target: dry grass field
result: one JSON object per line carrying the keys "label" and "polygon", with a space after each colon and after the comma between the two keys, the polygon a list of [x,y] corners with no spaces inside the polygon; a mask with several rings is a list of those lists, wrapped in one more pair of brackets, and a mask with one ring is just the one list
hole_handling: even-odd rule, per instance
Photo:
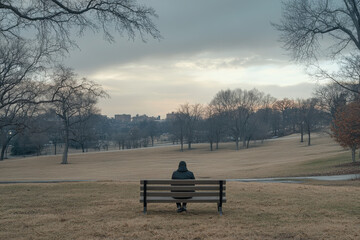
{"label": "dry grass field", "polygon": [[179,151],[179,146],[118,151],[69,155],[69,165],[61,165],[61,156],[45,156],[26,158],[11,159],[0,162],[0,181],[39,180],[102,180],[125,181],[136,181],[142,178],[169,178],[181,160],[185,160],[188,164],[189,169],[193,171],[197,178],[221,178],[225,179],[309,175],[341,172],[342,168],[333,167],[350,161],[350,153],[343,150],[327,136],[313,134],[312,147],[299,142],[299,136],[294,136],[253,144],[251,148],[234,151],[234,143],[221,144],[219,150],[211,152],[207,144],[195,145],[193,150]]}
{"label": "dry grass field", "polygon": [[360,239],[360,181],[352,181],[344,186],[320,186],[304,184],[260,183],[250,183],[228,182],[227,187],[227,195],[228,201],[224,206],[224,216],[219,216],[216,209],[216,204],[189,204],[187,213],[176,213],[174,204],[148,204],[148,215],[142,215],[142,205],[138,202],[139,196],[139,183],[123,182],[65,183],[51,184],[13,184],[0,185],[0,239],[105,239],[190,239],[194,240],[207,239]]}
{"label": "dry grass field", "polygon": [[328,182],[311,181],[299,184],[271,183],[253,183],[227,182],[227,203],[223,205],[224,215],[219,217],[215,204],[189,204],[187,213],[176,213],[174,204],[148,204],[148,215],[142,215],[142,206],[139,202],[139,179],[169,178],[180,160],[185,160],[197,178],[250,178],[280,176],[289,176],[359,172],[359,166],[349,167],[345,164],[351,161],[349,151],[344,151],[328,137],[314,134],[313,145],[309,147],[304,143],[300,143],[297,136],[258,143],[250,148],[235,151],[233,144],[222,144],[220,151],[210,152],[207,145],[195,145],[193,150],[180,152],[178,147],[153,148],[134,150],[70,155],[69,165],[60,165],[60,156],[47,156],[0,161],[0,181],[43,180],[80,180],[93,179],[99,181],[78,183],[0,184],[0,239],[149,239],[190,239],[194,240],[207,239],[360,239],[360,181]]}

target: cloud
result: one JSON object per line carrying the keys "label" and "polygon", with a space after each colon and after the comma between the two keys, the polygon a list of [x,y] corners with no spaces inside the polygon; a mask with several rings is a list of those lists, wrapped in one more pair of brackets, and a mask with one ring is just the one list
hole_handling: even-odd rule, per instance
{"label": "cloud", "polygon": [[[95,73],[89,76],[89,79],[94,80],[103,85],[110,95],[111,99],[101,101],[100,107],[103,109],[103,113],[112,116],[117,113],[144,114],[155,116],[160,115],[163,117],[167,113],[176,110],[180,104],[188,102],[205,104],[209,103],[218,91],[229,88],[232,89],[238,88],[247,89],[257,88],[278,98],[289,97],[287,98],[309,97],[311,94],[313,86],[302,72],[301,68],[291,65],[286,65],[280,68],[272,65],[256,65],[249,67],[239,68],[219,67],[220,65],[212,69],[196,67],[197,62],[188,62],[188,65],[165,60],[163,61],[157,61],[150,64],[145,61],[137,64],[129,64],[102,69]],[[223,61],[214,61],[217,63]]]}
{"label": "cloud", "polygon": [[220,89],[235,88],[251,89],[255,87],[278,98],[287,97],[291,98],[308,97],[312,90],[312,85],[301,67],[292,64],[278,42],[278,32],[270,26],[270,22],[278,22],[281,15],[281,0],[222,0],[184,0],[180,1],[158,0],[139,0],[140,3],[153,7],[160,18],[154,20],[164,38],[160,41],[150,39],[145,43],[138,39],[129,42],[127,38],[118,38],[114,44],[110,44],[104,41],[101,35],[90,33],[85,33],[84,37],[78,40],[78,44],[81,50],[75,50],[70,53],[70,58],[66,60],[67,65],[73,67],[81,76],[85,76],[102,84],[113,98],[101,100],[100,105],[104,114],[111,116],[117,113],[144,114],[158,116],[173,111],[181,104],[186,102],[207,104]]}
{"label": "cloud", "polygon": [[107,43],[100,34],[85,33],[84,37],[78,40],[78,44],[81,50],[76,49],[71,52],[70,58],[66,60],[67,64],[73,67],[82,73],[86,74],[100,68],[138,62],[144,60],[151,61],[159,59],[187,59],[208,53],[217,58],[233,58],[242,60],[250,57],[257,56],[261,59],[275,59],[282,60],[287,59],[277,40],[279,34],[271,27],[270,22],[277,22],[280,17],[281,5],[281,0],[244,0],[240,1],[234,0],[219,1],[215,0],[202,0],[194,1],[186,0],[180,1],[154,0],[142,2],[153,7],[157,12],[160,18],[154,20],[165,39],[159,41],[150,39],[145,43],[138,39],[134,41],[119,37],[114,44]]}

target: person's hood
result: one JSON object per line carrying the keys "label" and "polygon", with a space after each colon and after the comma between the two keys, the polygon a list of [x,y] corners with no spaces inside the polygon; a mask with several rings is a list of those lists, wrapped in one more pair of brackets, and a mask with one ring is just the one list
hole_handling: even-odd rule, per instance
{"label": "person's hood", "polygon": [[184,172],[188,171],[187,167],[186,166],[186,162],[185,161],[181,161],[179,164],[178,171],[180,172]]}

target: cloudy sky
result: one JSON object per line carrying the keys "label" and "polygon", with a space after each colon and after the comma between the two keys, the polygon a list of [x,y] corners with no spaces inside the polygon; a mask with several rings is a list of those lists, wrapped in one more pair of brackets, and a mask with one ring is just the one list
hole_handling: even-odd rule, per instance
{"label": "cloudy sky", "polygon": [[143,3],[154,8],[160,17],[154,20],[163,37],[160,41],[148,38],[146,43],[142,42],[140,38],[133,40],[116,35],[116,42],[111,44],[103,40],[103,36],[99,34],[88,33],[77,41],[80,48],[71,52],[66,64],[73,68],[80,76],[84,76],[101,84],[112,98],[100,100],[99,106],[104,114],[112,117],[116,114],[126,113],[131,115],[142,114],[165,117],[166,113],[176,110],[179,105],[188,102],[205,104],[209,103],[215,94],[222,89],[233,89],[238,88],[247,89],[256,88],[277,98],[305,98],[311,96],[315,82],[306,75],[303,67],[290,62],[290,58],[278,41],[279,33],[271,26],[270,22],[279,22],[281,15],[281,0],[167,0],[143,0]]}

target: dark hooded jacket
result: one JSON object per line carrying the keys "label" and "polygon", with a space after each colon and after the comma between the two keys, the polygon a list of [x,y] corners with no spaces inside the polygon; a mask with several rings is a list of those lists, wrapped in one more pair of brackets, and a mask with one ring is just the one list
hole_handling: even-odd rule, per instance
{"label": "dark hooded jacket", "polygon": [[172,175],[172,179],[195,179],[193,172],[189,171],[186,166],[186,162],[185,161],[181,161],[177,170],[178,171],[174,171]]}
{"label": "dark hooded jacket", "polygon": [[[185,161],[181,161],[177,170],[178,171],[174,171],[172,175],[172,179],[195,179],[193,172],[189,171],[186,166],[186,162]],[[192,197],[175,197],[173,198],[180,199],[187,199]],[[187,186],[194,186],[191,184],[184,184]],[[176,190],[171,190],[171,192],[179,192]],[[180,186],[178,185],[173,185],[176,186]],[[190,191],[188,192],[192,192],[194,191]],[[182,192],[181,190],[180,192]]]}

